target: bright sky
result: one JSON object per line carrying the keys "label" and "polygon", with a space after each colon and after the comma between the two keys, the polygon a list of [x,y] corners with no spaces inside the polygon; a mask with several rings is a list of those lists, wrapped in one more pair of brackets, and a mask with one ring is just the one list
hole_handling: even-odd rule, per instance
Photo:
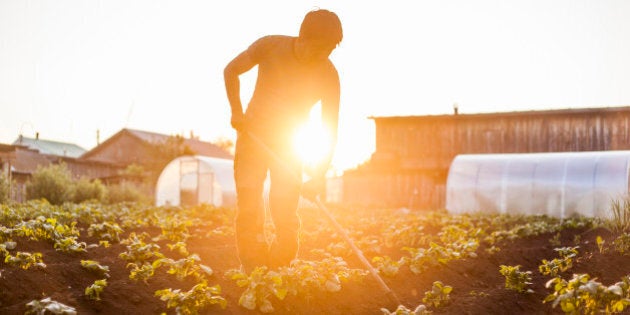
{"label": "bright sky", "polygon": [[[351,167],[368,158],[374,149],[374,125],[368,116],[450,114],[457,102],[461,113],[630,105],[630,0],[460,0],[358,1],[274,0],[270,1],[144,0],[64,0],[54,1],[0,0],[0,143],[12,143],[21,133],[32,138],[37,131],[42,139],[73,142],[89,150],[96,145],[96,131],[100,130],[101,142],[126,127],[168,134],[194,134],[209,142],[220,137],[235,138],[229,123],[229,106],[225,94],[222,73],[224,66],[258,37],[269,34],[297,35],[303,15],[314,7],[330,9],[340,16],[344,29],[344,40],[331,56],[341,75],[342,95],[339,142],[334,164],[339,169]],[[243,96],[248,98],[255,76],[254,72],[243,79]]]}

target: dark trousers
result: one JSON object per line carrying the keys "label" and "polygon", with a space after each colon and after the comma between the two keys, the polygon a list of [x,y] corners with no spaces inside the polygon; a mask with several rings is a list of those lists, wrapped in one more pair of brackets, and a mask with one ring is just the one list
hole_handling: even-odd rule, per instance
{"label": "dark trousers", "polygon": [[[239,259],[246,268],[263,265],[275,267],[287,264],[296,257],[299,245],[298,238],[300,223],[297,210],[302,182],[302,164],[293,149],[290,142],[266,139],[262,137],[253,138],[245,133],[239,133],[236,144],[234,166],[234,172],[237,196],[237,212],[235,220],[236,237]],[[276,234],[272,244],[266,244],[264,228],[265,218],[263,195],[267,172],[270,178],[269,201],[270,211]]]}

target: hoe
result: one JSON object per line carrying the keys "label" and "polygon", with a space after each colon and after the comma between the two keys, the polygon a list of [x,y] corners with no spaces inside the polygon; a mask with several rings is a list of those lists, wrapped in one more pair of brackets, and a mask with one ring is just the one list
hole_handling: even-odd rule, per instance
{"label": "hoe", "polygon": [[[348,243],[352,250],[361,262],[368,270],[371,275],[385,293],[386,296],[396,305],[401,305],[400,301],[394,292],[390,289],[367,259],[349,236],[345,229],[337,222],[328,209],[320,199],[318,195],[313,200],[321,212],[323,212],[329,221],[346,242]],[[255,135],[247,131],[247,135],[255,142],[268,154],[281,165],[286,165],[278,155],[272,150],[260,139]]]}

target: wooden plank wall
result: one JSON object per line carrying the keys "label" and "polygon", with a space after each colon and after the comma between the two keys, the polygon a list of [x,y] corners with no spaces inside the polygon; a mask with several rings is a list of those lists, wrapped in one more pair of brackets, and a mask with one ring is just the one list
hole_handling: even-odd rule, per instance
{"label": "wooden plank wall", "polygon": [[344,202],[365,205],[419,208],[439,208],[444,206],[444,195],[448,168],[453,158],[459,154],[494,153],[522,153],[620,150],[630,150],[630,107],[541,111],[462,115],[383,117],[373,118],[376,125],[376,150],[371,160],[359,169],[344,174]]}

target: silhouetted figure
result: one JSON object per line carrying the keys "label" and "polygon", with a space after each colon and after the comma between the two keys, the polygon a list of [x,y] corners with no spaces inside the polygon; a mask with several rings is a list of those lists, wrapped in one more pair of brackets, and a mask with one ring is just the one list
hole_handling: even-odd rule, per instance
{"label": "silhouetted figure", "polygon": [[[237,131],[234,167],[238,208],[235,221],[236,237],[239,259],[245,271],[250,272],[254,267],[264,265],[275,267],[287,265],[296,257],[298,250],[298,234],[300,222],[297,212],[300,193],[311,198],[321,193],[324,186],[325,174],[329,166],[337,136],[340,89],[338,72],[328,57],[341,41],[343,36],[341,22],[336,14],[327,10],[319,9],[307,13],[301,25],[299,36],[270,35],[258,39],[229,63],[224,70],[224,76],[227,94],[231,109],[231,124]],[[302,186],[302,163],[292,145],[293,138],[297,128],[308,121],[310,111],[319,100],[321,104],[323,122],[330,134],[330,149],[324,162],[312,171],[313,180]],[[276,229],[276,239],[270,246],[265,242],[264,225],[263,185],[268,171],[270,175],[270,192],[269,201],[271,216]],[[240,76],[254,67],[259,66],[254,93],[244,113],[240,96]]]}

